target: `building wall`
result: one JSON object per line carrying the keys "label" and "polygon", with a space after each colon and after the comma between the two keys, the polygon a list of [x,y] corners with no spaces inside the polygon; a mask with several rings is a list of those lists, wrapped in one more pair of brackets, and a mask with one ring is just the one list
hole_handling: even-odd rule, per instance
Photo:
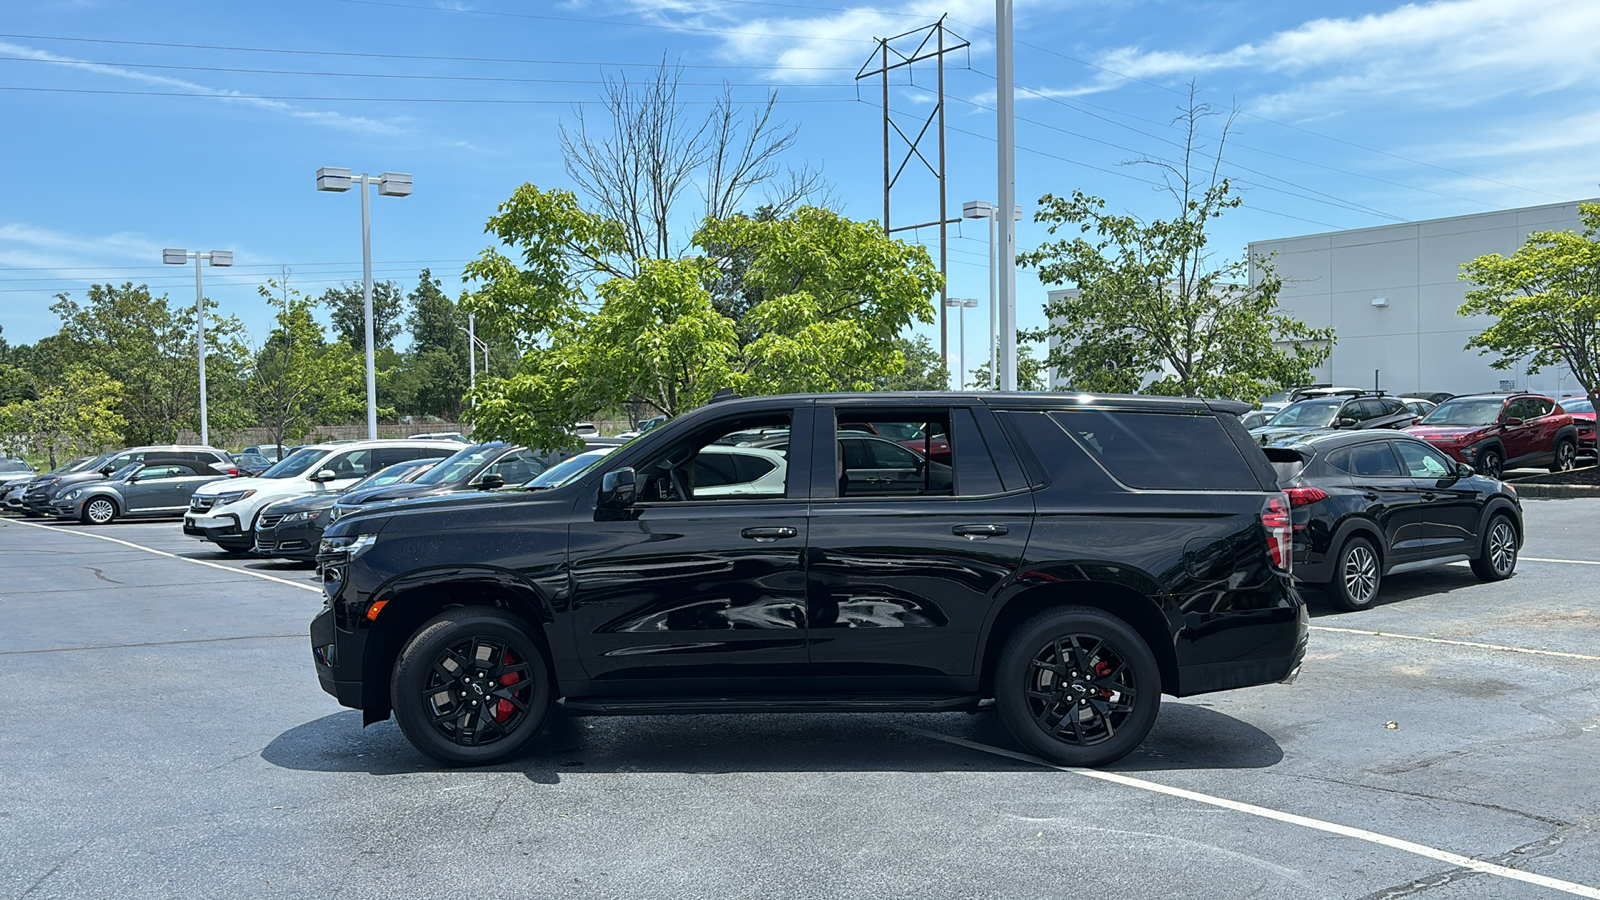
{"label": "building wall", "polygon": [[[1269,256],[1284,284],[1279,303],[1287,313],[1315,327],[1334,326],[1338,338],[1327,363],[1317,371],[1319,380],[1360,387],[1378,386],[1390,392],[1425,391],[1469,392],[1514,389],[1569,393],[1576,384],[1564,367],[1529,375],[1520,367],[1503,371],[1490,367],[1495,358],[1464,349],[1467,341],[1493,321],[1490,317],[1462,317],[1456,313],[1470,285],[1458,279],[1461,264],[1486,253],[1513,254],[1533,231],[1581,229],[1577,201],[1373,228],[1254,242],[1248,245],[1252,261]],[[1387,306],[1373,306],[1374,298],[1386,298]]]}

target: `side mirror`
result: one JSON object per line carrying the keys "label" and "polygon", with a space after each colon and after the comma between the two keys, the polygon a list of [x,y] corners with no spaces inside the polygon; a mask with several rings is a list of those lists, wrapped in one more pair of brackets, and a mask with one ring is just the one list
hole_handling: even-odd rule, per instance
{"label": "side mirror", "polygon": [[499,473],[490,473],[483,476],[478,483],[477,487],[481,490],[494,490],[504,486],[505,482],[503,475]]}
{"label": "side mirror", "polygon": [[636,472],[630,466],[607,472],[603,477],[598,502],[599,509],[614,511],[625,511],[634,505],[636,498]]}
{"label": "side mirror", "polygon": [[1524,425],[1524,420],[1516,417],[1509,417],[1502,421],[1502,427],[1508,428],[1513,427],[1518,427]]}
{"label": "side mirror", "polygon": [[1462,462],[1456,462],[1454,469],[1454,474],[1460,478],[1469,477],[1475,474],[1475,468],[1469,464]]}
{"label": "side mirror", "polygon": [[332,469],[324,469],[315,473],[308,478],[311,482],[322,483],[329,482],[336,479],[337,475]]}
{"label": "side mirror", "polygon": [[1359,420],[1353,417],[1347,416],[1342,416],[1338,418],[1336,427],[1343,428],[1354,427],[1359,424]]}
{"label": "side mirror", "polygon": [[116,467],[111,464],[107,464],[99,469],[98,472],[104,476],[108,476],[112,474],[116,471]]}

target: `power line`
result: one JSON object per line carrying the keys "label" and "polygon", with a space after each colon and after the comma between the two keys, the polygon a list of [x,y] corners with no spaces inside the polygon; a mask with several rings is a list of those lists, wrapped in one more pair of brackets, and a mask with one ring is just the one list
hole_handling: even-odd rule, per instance
{"label": "power line", "polygon": [[[624,68],[662,68],[662,63],[619,62],[501,57],[485,57],[383,53],[198,44],[62,36],[0,33],[0,38],[87,43],[179,49],[396,60],[489,63],[536,65],[573,65]],[[745,70],[768,69],[770,65],[704,64],[681,63],[666,66],[672,68],[719,70]],[[856,71],[856,67],[785,66],[788,71]]]}
{"label": "power line", "polygon": [[[35,57],[0,56],[0,61],[30,62],[51,65],[100,66],[110,67],[251,74],[395,79],[432,81],[457,81],[511,83],[601,85],[611,83],[604,79],[525,78],[492,76],[428,75],[389,73],[338,72],[208,66],[200,66],[70,59],[42,59]],[[855,88],[854,83],[806,83],[781,85],[770,82],[678,82],[680,86],[709,87],[818,88]]]}
{"label": "power line", "polygon": [[430,12],[441,12],[548,21],[658,29],[676,32],[724,35],[743,37],[782,38],[856,44],[873,43],[865,39],[720,29],[660,23],[539,14],[467,9],[406,4],[381,0],[339,0],[346,3]]}
{"label": "power line", "polygon": [[[230,91],[200,92],[113,90],[105,89],[33,87],[0,85],[0,90],[24,92],[64,93],[135,96],[193,97],[220,100],[232,100],[357,102],[364,103],[375,102],[437,104],[542,105],[604,105],[608,101],[600,100],[504,98],[427,98],[405,97],[351,97],[243,94]],[[857,102],[853,96],[839,98],[786,100],[777,98],[774,102],[785,105],[843,103]],[[724,102],[720,100],[677,100],[678,105],[713,105]],[[755,104],[765,105],[769,100],[728,100],[737,105]]]}

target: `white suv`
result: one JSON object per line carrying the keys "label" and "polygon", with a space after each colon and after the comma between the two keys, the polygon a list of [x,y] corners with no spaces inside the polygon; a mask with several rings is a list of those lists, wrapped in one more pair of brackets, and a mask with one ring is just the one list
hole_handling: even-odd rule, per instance
{"label": "white suv", "polygon": [[461,444],[455,441],[406,439],[348,442],[314,445],[301,448],[256,477],[228,479],[200,487],[192,497],[183,525],[183,533],[213,543],[230,552],[244,552],[252,549],[258,513],[266,506],[279,500],[321,493],[336,495],[367,476],[395,463],[421,458],[445,458],[461,450]]}

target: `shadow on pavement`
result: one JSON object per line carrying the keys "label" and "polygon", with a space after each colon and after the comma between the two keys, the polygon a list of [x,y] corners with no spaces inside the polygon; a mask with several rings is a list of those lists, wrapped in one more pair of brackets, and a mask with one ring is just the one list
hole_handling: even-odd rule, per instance
{"label": "shadow on pavement", "polygon": [[[1381,584],[1379,597],[1370,610],[1423,597],[1442,596],[1484,585],[1466,565],[1443,566],[1386,576]],[[1312,618],[1328,617],[1347,627],[1359,624],[1362,612],[1348,613],[1336,609],[1319,589],[1303,585],[1301,589],[1308,602],[1308,608]]]}
{"label": "shadow on pavement", "polygon": [[[819,714],[579,718],[555,710],[542,736],[518,759],[485,770],[522,773],[534,783],[559,783],[561,772],[610,773],[660,772],[706,774],[745,772],[877,772],[1041,771],[1035,764],[941,741],[917,731],[932,732],[1020,753],[996,714],[879,715]],[[1265,768],[1277,763],[1284,755],[1274,739],[1258,728],[1201,705],[1168,701],[1144,746],[1111,768],[1116,771]],[[362,730],[359,712],[344,711],[286,730],[260,753],[265,761],[288,769],[392,775],[445,769],[411,748],[392,720]]]}

